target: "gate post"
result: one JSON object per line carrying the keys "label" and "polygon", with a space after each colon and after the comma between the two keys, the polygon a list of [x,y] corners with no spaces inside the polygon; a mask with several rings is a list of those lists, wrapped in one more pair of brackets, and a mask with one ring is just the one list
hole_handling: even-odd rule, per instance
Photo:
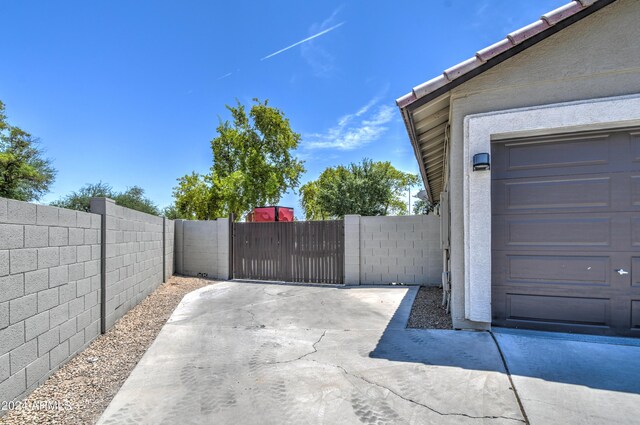
{"label": "gate post", "polygon": [[344,260],[344,285],[361,285],[360,249],[360,215],[344,215],[344,247],[345,251]]}

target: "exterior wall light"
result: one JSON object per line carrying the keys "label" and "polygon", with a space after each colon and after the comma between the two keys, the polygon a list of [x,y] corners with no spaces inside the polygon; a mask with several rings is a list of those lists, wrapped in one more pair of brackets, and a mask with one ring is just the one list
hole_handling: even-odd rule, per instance
{"label": "exterior wall light", "polygon": [[478,153],[473,156],[473,171],[488,170],[490,170],[490,154],[488,153]]}

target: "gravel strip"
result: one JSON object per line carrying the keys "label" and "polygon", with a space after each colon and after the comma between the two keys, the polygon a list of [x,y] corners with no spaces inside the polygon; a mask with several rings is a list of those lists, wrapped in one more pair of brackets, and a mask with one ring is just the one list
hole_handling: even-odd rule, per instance
{"label": "gravel strip", "polygon": [[450,314],[447,314],[442,306],[442,288],[436,287],[429,287],[421,286],[413,304],[407,328],[434,329],[452,329],[452,323]]}
{"label": "gravel strip", "polygon": [[[22,406],[32,406],[28,409],[12,410],[0,419],[0,424],[94,424],[98,419],[148,348],[186,293],[216,282],[208,280],[174,276],[121,318],[112,329],[92,342],[89,346],[55,373],[22,402]],[[50,409],[51,402],[60,404],[60,409]]]}

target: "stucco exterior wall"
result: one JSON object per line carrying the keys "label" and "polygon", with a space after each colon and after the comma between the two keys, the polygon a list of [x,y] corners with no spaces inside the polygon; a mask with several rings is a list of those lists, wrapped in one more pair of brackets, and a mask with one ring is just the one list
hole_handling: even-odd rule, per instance
{"label": "stucco exterior wall", "polygon": [[567,28],[486,72],[454,89],[451,94],[450,124],[451,128],[450,163],[452,316],[455,328],[488,328],[488,323],[465,321],[464,266],[463,152],[464,120],[467,115],[508,109],[639,93],[640,89],[640,27],[637,23],[640,19],[640,3],[635,0],[620,0]]}

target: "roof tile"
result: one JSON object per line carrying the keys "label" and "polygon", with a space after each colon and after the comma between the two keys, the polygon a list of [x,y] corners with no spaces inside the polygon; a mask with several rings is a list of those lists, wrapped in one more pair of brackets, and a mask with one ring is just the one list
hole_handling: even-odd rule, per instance
{"label": "roof tile", "polygon": [[448,83],[448,81],[442,73],[441,75],[413,88],[413,92],[416,97],[419,98],[425,95],[434,91]]}
{"label": "roof tile", "polygon": [[397,99],[396,98],[396,102],[397,106],[401,108],[409,104],[410,104],[417,99],[416,95],[412,92],[411,92]]}
{"label": "roof tile", "polygon": [[494,57],[508,50],[513,47],[513,43],[507,38],[505,38],[496,43],[481,50],[476,53],[476,57],[478,57],[481,61],[485,62]]}
{"label": "roof tile", "polygon": [[442,74],[418,86],[414,87],[413,92],[401,97],[396,101],[399,107],[403,108],[406,107],[418,99],[431,93],[474,69],[483,63],[507,51],[526,40],[542,32],[561,21],[577,13],[583,9],[592,5],[601,0],[572,0],[571,2],[542,16],[541,19],[510,34],[504,39],[477,52],[474,58],[469,59],[448,69]]}
{"label": "roof tile", "polygon": [[515,45],[519,44],[529,38],[543,31],[549,27],[549,24],[543,20],[539,20],[522,28],[511,33],[507,36],[511,41]]}
{"label": "roof tile", "polygon": [[450,68],[444,71],[444,75],[451,81],[469,72],[482,64],[482,61],[475,56]]}
{"label": "roof tile", "polygon": [[547,22],[551,26],[564,19],[573,15],[584,7],[577,1],[572,1],[572,2],[558,8],[554,10],[543,15],[541,19]]}

